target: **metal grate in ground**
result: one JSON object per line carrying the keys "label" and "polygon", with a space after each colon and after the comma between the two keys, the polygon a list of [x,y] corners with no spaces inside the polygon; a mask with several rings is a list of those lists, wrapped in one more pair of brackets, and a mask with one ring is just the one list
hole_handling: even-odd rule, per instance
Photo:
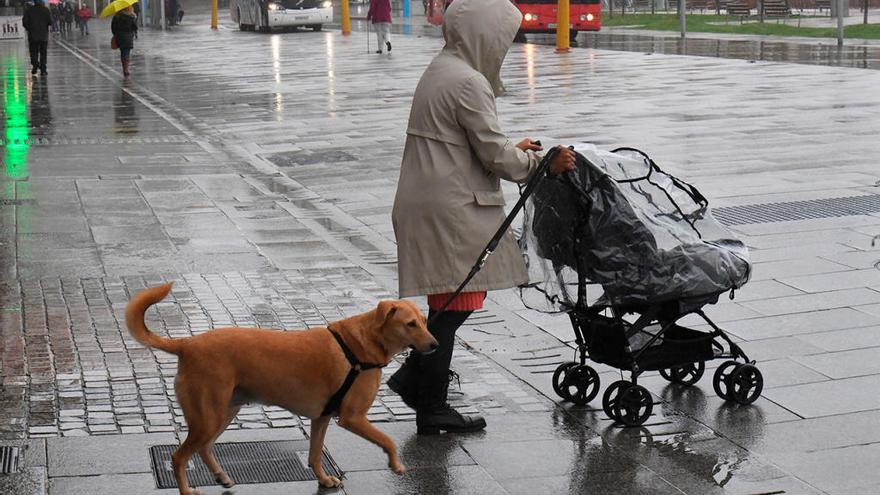
{"label": "metal grate in ground", "polygon": [[18,447],[6,446],[0,446],[0,474],[11,474],[17,472],[20,456],[20,450]]}
{"label": "metal grate in ground", "polygon": [[880,195],[855,196],[788,202],[772,203],[716,208],[711,211],[716,219],[726,225],[754,224],[850,216],[880,213]]}
{"label": "metal grate in ground", "polygon": [[[249,484],[317,480],[308,465],[309,440],[297,441],[274,441],[215,444],[215,454],[219,462],[233,481],[237,484]],[[177,483],[171,468],[171,455],[179,445],[158,445],[150,448],[151,462],[158,489],[177,488]],[[218,485],[213,475],[198,455],[194,455],[187,468],[187,477],[191,486],[203,486]],[[342,477],[342,472],[325,450],[323,456],[323,466],[328,475]]]}

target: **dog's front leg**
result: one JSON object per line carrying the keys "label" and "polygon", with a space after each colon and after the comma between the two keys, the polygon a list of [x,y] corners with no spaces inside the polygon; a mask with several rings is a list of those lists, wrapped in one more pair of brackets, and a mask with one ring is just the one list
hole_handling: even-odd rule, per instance
{"label": "dog's front leg", "polygon": [[330,416],[322,416],[312,420],[311,424],[310,435],[309,465],[312,469],[318,479],[320,485],[324,487],[338,487],[342,486],[342,481],[336,477],[328,476],[325,472],[322,465],[323,451],[325,436],[330,420]]}
{"label": "dog's front leg", "polygon": [[342,414],[339,419],[339,425],[352,432],[381,447],[388,456],[389,460],[389,466],[396,474],[402,474],[406,472],[406,469],[400,461],[394,441],[389,437],[370,423],[368,419],[362,415],[348,415]]}

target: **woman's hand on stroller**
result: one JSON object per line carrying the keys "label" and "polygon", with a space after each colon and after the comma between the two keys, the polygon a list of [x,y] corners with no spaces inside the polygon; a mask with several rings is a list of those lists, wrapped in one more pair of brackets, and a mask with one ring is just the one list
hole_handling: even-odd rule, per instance
{"label": "woman's hand on stroller", "polygon": [[557,175],[575,170],[575,164],[576,160],[574,151],[569,148],[559,145],[561,146],[557,146],[558,150],[557,154],[552,160],[550,164],[550,173]]}
{"label": "woman's hand on stroller", "polygon": [[542,151],[543,149],[540,141],[534,141],[531,139],[527,138],[518,143],[516,147],[525,152],[528,151]]}

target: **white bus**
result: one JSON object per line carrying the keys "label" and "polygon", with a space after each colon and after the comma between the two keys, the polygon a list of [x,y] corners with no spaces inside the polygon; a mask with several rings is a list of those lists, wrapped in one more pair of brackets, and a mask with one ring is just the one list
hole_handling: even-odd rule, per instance
{"label": "white bus", "polygon": [[230,13],[233,21],[238,23],[240,30],[257,30],[265,32],[277,27],[309,27],[317,31],[321,30],[323,24],[331,22],[333,14],[332,4],[330,0],[230,0]]}

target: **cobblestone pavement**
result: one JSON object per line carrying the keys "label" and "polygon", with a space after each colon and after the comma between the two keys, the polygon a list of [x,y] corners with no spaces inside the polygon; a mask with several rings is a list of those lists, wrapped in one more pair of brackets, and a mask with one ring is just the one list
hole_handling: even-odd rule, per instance
{"label": "cobblestone pavement", "polygon": [[[32,445],[25,473],[52,493],[102,493],[111,486],[135,493],[154,493],[148,460],[85,466],[81,459],[177,441],[182,426],[172,391],[175,359],[140,348],[120,327],[121,311],[132,290],[174,279],[174,293],[149,314],[149,324],[176,337],[231,324],[295,330],[360,312],[397,292],[390,213],[410,96],[423,67],[440,45],[437,39],[397,35],[392,56],[364,55],[363,37],[300,32],[264,36],[226,28],[212,34],[197,15],[193,23],[164,34],[147,30],[139,40],[131,83],[121,84],[116,56],[100,38],[56,38],[50,45],[50,76],[32,79],[25,72],[23,45],[2,45],[5,139],[2,199],[0,343],[0,440]],[[327,446],[348,475],[347,493],[425,492],[424,482],[444,493],[874,493],[880,481],[870,466],[880,460],[876,360],[880,311],[880,274],[871,266],[880,253],[870,240],[880,232],[878,211],[824,213],[804,203],[805,219],[734,225],[753,249],[756,276],[737,298],[709,308],[759,364],[767,381],[764,396],[752,407],[729,407],[714,395],[708,380],[684,391],[649,373],[641,382],[655,394],[655,414],[642,429],[618,429],[597,409],[557,406],[549,384],[552,369],[572,355],[569,322],[526,310],[511,291],[499,291],[462,331],[454,364],[463,380],[454,404],[491,415],[489,432],[424,443],[412,435],[412,413],[383,387],[370,415],[399,442],[415,474],[392,479],[371,447],[333,428]],[[718,206],[730,208],[877,195],[876,136],[879,130],[876,71],[580,49],[560,59],[546,46],[516,45],[504,67],[509,95],[498,101],[503,124],[510,134],[566,143],[589,141],[601,146],[634,145],[647,150],[664,167],[694,182]],[[300,420],[274,408],[244,409],[234,426],[240,439],[304,436]],[[618,372],[598,365],[604,385]]]}

